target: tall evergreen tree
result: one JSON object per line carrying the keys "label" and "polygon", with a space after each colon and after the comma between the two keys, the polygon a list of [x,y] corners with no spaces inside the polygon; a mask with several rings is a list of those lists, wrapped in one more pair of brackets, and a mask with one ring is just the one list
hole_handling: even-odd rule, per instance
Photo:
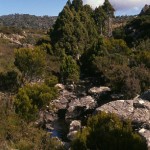
{"label": "tall evergreen tree", "polygon": [[55,51],[53,52],[57,55],[62,55],[66,50],[67,52],[71,50],[70,43],[70,42],[72,39],[71,40],[71,36],[73,33],[74,28],[72,23],[74,19],[74,15],[68,6],[67,4],[59,15],[52,31],[50,34],[53,47]]}
{"label": "tall evergreen tree", "polygon": [[105,24],[106,28],[105,33],[104,35],[110,37],[112,36],[112,19],[114,16],[114,12],[115,10],[109,1],[110,0],[105,0],[105,1],[102,7],[107,15],[107,20],[106,18]]}
{"label": "tall evergreen tree", "polygon": [[72,1],[68,0],[66,4],[66,5],[70,7],[71,6],[71,2]]}
{"label": "tall evergreen tree", "polygon": [[108,16],[113,17],[114,17],[114,12],[115,10],[109,1],[110,0],[105,0],[105,1],[102,7]]}
{"label": "tall evergreen tree", "polygon": [[83,6],[83,1],[81,0],[73,0],[72,3],[73,8],[77,11],[81,9]]}
{"label": "tall evergreen tree", "polygon": [[106,13],[102,7],[100,5],[99,7],[95,9],[94,14],[94,19],[96,24],[98,28],[99,33],[100,33],[102,36],[105,29],[104,22],[106,19],[107,18]]}
{"label": "tall evergreen tree", "polygon": [[[71,10],[67,3],[66,5],[62,11],[59,15],[54,27],[53,31],[51,33],[51,38],[52,44],[55,50],[56,54],[62,55],[64,53],[68,55],[70,55],[74,57],[81,55],[87,47],[89,47],[95,38],[97,38],[97,32],[94,20],[93,19],[91,13],[92,15],[92,10],[88,8],[89,9],[83,9],[85,8],[84,5],[80,11],[77,11],[71,7]],[[74,3],[76,2],[75,0]],[[81,5],[82,7],[82,2]],[[90,14],[88,13],[91,12]]]}

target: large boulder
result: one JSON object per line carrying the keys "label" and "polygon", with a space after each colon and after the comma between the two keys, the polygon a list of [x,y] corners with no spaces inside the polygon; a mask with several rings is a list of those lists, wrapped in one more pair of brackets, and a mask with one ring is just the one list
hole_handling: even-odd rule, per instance
{"label": "large boulder", "polygon": [[100,112],[103,111],[109,113],[114,113],[121,117],[121,118],[126,119],[130,119],[135,127],[139,132],[142,136],[144,136],[147,141],[147,143],[149,146],[150,149],[150,102],[142,99],[139,97],[136,98],[132,100],[120,100],[114,101],[107,103],[96,109],[96,112]]}
{"label": "large boulder", "polygon": [[90,96],[85,96],[85,97],[73,99],[72,100],[69,104],[69,106],[67,110],[66,118],[69,119],[67,118],[75,119],[81,117],[85,117],[83,116],[87,114],[85,113],[89,110],[93,110],[96,106],[97,104],[95,100]]}
{"label": "large boulder", "polygon": [[73,120],[70,124],[69,132],[67,136],[69,140],[70,138],[71,142],[74,138],[76,134],[81,128],[81,122],[77,120]]}
{"label": "large boulder", "polygon": [[88,90],[88,94],[92,96],[92,98],[93,96],[96,101],[97,101],[98,105],[103,105],[101,104],[107,101],[110,101],[111,97],[111,89],[109,87],[101,86],[99,87],[93,87]]}

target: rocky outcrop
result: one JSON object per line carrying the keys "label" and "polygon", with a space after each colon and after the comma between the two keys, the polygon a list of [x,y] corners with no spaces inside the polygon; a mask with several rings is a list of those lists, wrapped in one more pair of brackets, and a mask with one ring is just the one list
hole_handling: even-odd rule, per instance
{"label": "rocky outcrop", "polygon": [[142,99],[139,97],[134,98],[136,99],[130,100],[119,100],[111,102],[108,103],[101,106],[96,109],[96,112],[100,112],[103,111],[109,113],[114,113],[121,117],[121,118],[126,119],[130,119],[135,127],[138,131],[147,141],[147,143],[150,149],[150,102]]}
{"label": "rocky outcrop", "polygon": [[86,111],[90,110],[95,109],[95,108],[97,104],[95,100],[91,96],[87,96],[81,97],[82,98],[76,96],[74,92],[70,92],[66,90],[62,90],[59,98],[55,100],[54,100],[51,102],[49,107],[53,109],[54,112],[57,113],[61,112],[60,116],[61,115],[63,116],[62,112],[64,109],[64,115],[66,119],[75,119],[84,115]]}
{"label": "rocky outcrop", "polygon": [[[51,102],[47,108],[47,110],[41,113],[41,118],[45,118],[43,120],[45,125],[48,130],[49,128],[52,132],[54,131],[63,130],[62,125],[63,120],[67,122],[68,126],[70,123],[70,127],[68,128],[69,132],[67,133],[65,130],[66,136],[70,140],[72,140],[77,132],[79,130],[82,128],[81,123],[84,119],[87,119],[90,115],[103,111],[109,113],[114,113],[121,117],[123,119],[129,119],[132,121],[134,129],[139,132],[139,134],[143,136],[146,140],[147,144],[150,148],[150,100],[149,102],[150,91],[148,91],[137,97],[131,100],[122,100],[108,101],[107,102],[103,99],[99,97],[95,97],[95,95],[103,95],[103,94],[108,92],[110,94],[111,89],[107,87],[97,87],[89,88],[85,93],[84,95],[77,92],[71,89],[60,84],[59,84],[55,87],[58,87],[60,92],[60,96],[56,99],[52,101]],[[99,105],[98,101],[103,101],[106,102]],[[82,92],[85,90],[81,91]],[[42,123],[42,119],[41,120]]]}

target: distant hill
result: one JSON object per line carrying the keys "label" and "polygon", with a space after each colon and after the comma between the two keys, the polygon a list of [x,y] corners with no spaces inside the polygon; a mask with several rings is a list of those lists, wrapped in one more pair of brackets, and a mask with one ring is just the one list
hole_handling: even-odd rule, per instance
{"label": "distant hill", "polygon": [[12,15],[8,15],[0,16],[0,26],[12,27],[23,28],[40,29],[49,29],[55,22],[57,18],[56,16],[50,16],[52,17],[48,16],[38,16],[26,14],[10,14]]}

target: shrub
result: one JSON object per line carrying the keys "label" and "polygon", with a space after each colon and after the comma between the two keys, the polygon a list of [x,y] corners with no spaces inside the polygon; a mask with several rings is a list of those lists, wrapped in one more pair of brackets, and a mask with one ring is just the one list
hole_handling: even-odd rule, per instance
{"label": "shrub", "polygon": [[25,48],[21,48],[21,49],[16,50],[15,55],[15,64],[17,67],[21,72],[23,76],[26,81],[33,81],[31,80],[36,79],[42,76],[43,73],[46,65],[46,53],[38,48],[32,49]]}
{"label": "shrub", "polygon": [[45,84],[50,87],[51,87],[57,84],[58,82],[58,78],[55,76],[52,75],[48,77],[45,79]]}
{"label": "shrub", "polygon": [[19,72],[13,71],[9,71],[7,72],[1,72],[0,75],[0,90],[14,91],[17,90],[18,86],[19,88],[20,81],[20,77],[18,73]]}
{"label": "shrub", "polygon": [[146,150],[146,143],[138,134],[133,132],[132,129],[131,122],[127,120],[123,121],[113,114],[99,113],[101,114],[99,114],[88,119],[87,126],[87,127],[77,134],[76,138],[72,143],[72,150],[88,150],[86,149],[95,150],[130,150],[128,149],[135,150]]}
{"label": "shrub", "polygon": [[60,71],[62,82],[67,83],[65,82],[70,81],[77,82],[79,79],[79,68],[75,60],[70,56],[65,56],[62,61],[62,63],[60,67]]}
{"label": "shrub", "polygon": [[34,84],[36,85],[27,85],[24,87],[19,89],[19,91],[15,98],[15,107],[16,113],[17,113],[23,118],[28,121],[31,121],[37,118],[38,112],[39,110],[44,108],[50,101],[51,100],[56,98],[58,94],[58,92],[56,88],[52,87],[48,87],[48,86],[44,84],[40,85]]}

